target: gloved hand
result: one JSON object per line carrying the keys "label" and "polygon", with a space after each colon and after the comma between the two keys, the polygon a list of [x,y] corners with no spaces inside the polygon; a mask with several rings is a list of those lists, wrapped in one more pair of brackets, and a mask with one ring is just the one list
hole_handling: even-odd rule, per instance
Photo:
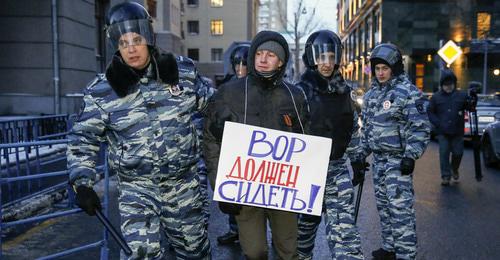
{"label": "gloved hand", "polygon": [[96,210],[100,210],[102,209],[99,197],[93,189],[86,186],[81,185],[76,188],[76,204],[84,211],[89,215],[92,216],[96,214],[95,212]]}
{"label": "gloved hand", "polygon": [[359,160],[361,161],[357,161],[351,162],[351,166],[353,170],[353,177],[352,182],[353,186],[356,186],[364,182],[365,175],[365,171],[367,171],[370,164],[367,162],[363,160]]}
{"label": "gloved hand", "polygon": [[409,175],[413,173],[415,165],[415,160],[411,158],[405,157],[404,157],[401,162],[401,166],[400,164],[401,170],[401,174],[404,175]]}
{"label": "gloved hand", "polygon": [[241,205],[237,204],[222,202],[218,202],[219,209],[225,214],[236,215],[234,216],[239,215],[240,211],[242,207]]}
{"label": "gloved hand", "polygon": [[127,95],[129,90],[129,87],[135,85],[139,80],[139,76],[134,72],[132,68],[125,63],[119,55],[114,55],[108,66],[106,70],[106,77],[111,86],[116,93],[119,97],[123,97]]}
{"label": "gloved hand", "polygon": [[215,112],[215,120],[209,126],[209,128],[213,135],[218,141],[222,141],[224,127],[226,121],[237,122],[239,122],[239,118],[237,114],[227,107]]}

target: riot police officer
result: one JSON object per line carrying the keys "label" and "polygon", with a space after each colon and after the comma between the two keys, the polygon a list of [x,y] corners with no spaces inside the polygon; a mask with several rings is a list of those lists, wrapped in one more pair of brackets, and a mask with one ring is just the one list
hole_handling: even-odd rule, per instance
{"label": "riot police officer", "polygon": [[230,56],[230,60],[231,72],[228,72],[224,78],[218,85],[221,85],[229,81],[241,78],[246,76],[248,72],[247,67],[247,62],[249,47],[249,45],[239,45],[233,49]]}
{"label": "riot police officer", "polygon": [[[320,30],[310,35],[306,42],[303,59],[306,69],[297,85],[304,90],[311,110],[311,115],[308,124],[309,134],[321,136],[333,139],[324,197],[323,214],[326,224],[327,239],[333,259],[363,259],[361,248],[360,236],[354,222],[354,209],[353,202],[354,192],[348,168],[346,151],[353,135],[358,138],[357,114],[351,97],[350,88],[339,72],[339,68],[342,52],[342,46],[339,37],[330,30]],[[298,244],[299,259],[312,259],[312,253],[317,230],[322,218],[320,217],[303,214],[299,217]],[[358,178],[364,162],[353,161],[356,175]],[[356,147],[351,147],[351,154],[356,153]]]}
{"label": "riot police officer", "polygon": [[67,154],[70,179],[75,188],[77,205],[91,216],[101,207],[99,198],[92,187],[96,178],[95,169],[100,143],[107,143],[108,165],[118,175],[119,209],[121,217],[121,230],[133,253],[129,259],[162,259],[164,251],[160,245],[161,233],[166,234],[178,259],[210,259],[210,246],[207,234],[207,220],[202,211],[204,199],[199,187],[199,177],[196,173],[199,158],[197,134],[192,121],[192,113],[204,108],[211,93],[209,87],[201,82],[192,61],[185,58],[162,53],[156,48],[151,17],[142,5],[134,2],[124,2],[111,8],[107,17],[106,34],[111,47],[116,51],[104,74],[98,77],[84,90],[83,107],[70,133]]}
{"label": "riot police officer", "polygon": [[[234,74],[229,74],[223,83],[245,77],[247,74],[247,62],[249,47],[248,45],[240,45],[235,48],[231,53],[230,57],[231,67]],[[238,227],[234,215],[228,214],[229,216],[228,220],[229,230],[228,232],[222,235],[217,238],[218,243],[224,245],[231,244],[238,241]]]}
{"label": "riot police officer", "polygon": [[422,94],[409,80],[404,71],[402,55],[398,48],[392,44],[385,43],[376,46],[371,53],[370,60],[373,79],[369,90],[364,97],[364,106],[362,110],[362,139],[360,144],[363,148],[363,152],[359,154],[363,159],[373,152],[373,175],[376,203],[381,222],[382,248],[372,252],[374,259],[415,259],[417,242],[414,205],[413,175],[415,161],[423,154],[430,139],[430,124],[426,111],[425,100]]}

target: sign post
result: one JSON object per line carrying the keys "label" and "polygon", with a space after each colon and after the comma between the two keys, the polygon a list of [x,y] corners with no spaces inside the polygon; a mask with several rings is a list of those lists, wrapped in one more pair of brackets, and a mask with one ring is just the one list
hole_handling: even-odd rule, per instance
{"label": "sign post", "polygon": [[459,46],[458,46],[451,40],[449,40],[443,47],[439,49],[438,54],[447,64],[448,68],[456,59],[458,59],[463,52],[462,51]]}

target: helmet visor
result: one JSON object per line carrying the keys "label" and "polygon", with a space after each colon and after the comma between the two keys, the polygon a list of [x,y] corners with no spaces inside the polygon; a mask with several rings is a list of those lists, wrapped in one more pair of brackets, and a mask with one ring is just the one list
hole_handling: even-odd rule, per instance
{"label": "helmet visor", "polygon": [[398,51],[390,47],[386,46],[380,46],[379,48],[375,47],[371,55],[370,59],[378,58],[383,60],[390,64],[392,66],[398,62],[399,58]]}
{"label": "helmet visor", "polygon": [[246,66],[247,66],[247,61],[246,57],[236,56],[235,58],[234,56],[233,64],[235,65],[240,64]]}
{"label": "helmet visor", "polygon": [[149,19],[142,19],[138,20],[129,20],[118,23],[113,24],[106,28],[107,37],[111,46],[115,51],[120,49],[127,48],[130,46],[143,45],[154,45],[154,33],[151,25]]}
{"label": "helmet visor", "polygon": [[312,56],[314,64],[315,65],[324,65],[328,64],[332,66],[339,65],[341,56],[340,53],[340,49],[338,49],[336,45],[332,44],[322,44],[316,45],[316,44],[311,46]]}

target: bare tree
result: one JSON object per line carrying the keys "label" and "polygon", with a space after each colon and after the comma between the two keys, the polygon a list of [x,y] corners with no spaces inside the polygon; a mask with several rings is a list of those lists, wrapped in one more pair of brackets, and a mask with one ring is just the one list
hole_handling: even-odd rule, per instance
{"label": "bare tree", "polygon": [[[294,58],[294,79],[296,82],[299,78],[300,72],[300,64],[301,60],[300,51],[300,41],[303,37],[308,35],[319,26],[319,21],[315,17],[315,7],[311,10],[307,10],[303,0],[298,0],[298,3],[294,12],[293,13],[293,19],[287,19],[287,10],[284,10],[280,4],[279,13],[280,21],[283,25],[285,30],[290,36],[295,43]],[[291,30],[287,29],[291,27]]]}

